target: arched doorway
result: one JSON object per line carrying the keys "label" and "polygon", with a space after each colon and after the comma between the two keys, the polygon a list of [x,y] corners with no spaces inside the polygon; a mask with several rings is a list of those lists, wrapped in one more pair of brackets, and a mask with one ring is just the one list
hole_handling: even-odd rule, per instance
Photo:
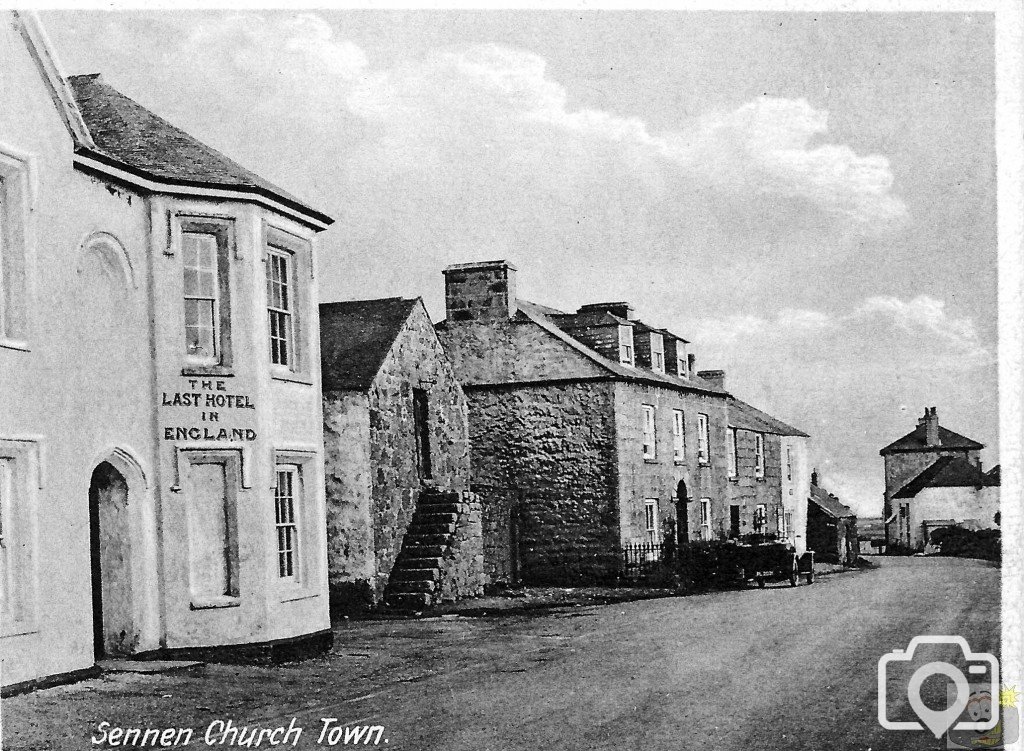
{"label": "arched doorway", "polygon": [[677,486],[676,497],[677,539],[677,544],[682,545],[689,542],[688,500],[688,496],[685,481],[680,480]]}
{"label": "arched doorway", "polygon": [[131,654],[137,646],[138,636],[133,620],[130,518],[128,484],[121,472],[108,462],[102,462],[93,470],[89,493],[90,540],[93,618],[94,652],[97,659],[109,656]]}

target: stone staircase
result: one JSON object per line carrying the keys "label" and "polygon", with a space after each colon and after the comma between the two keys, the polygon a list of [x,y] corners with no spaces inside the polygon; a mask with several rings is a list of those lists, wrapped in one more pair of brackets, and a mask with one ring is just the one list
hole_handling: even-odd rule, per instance
{"label": "stone staircase", "polygon": [[439,602],[446,559],[450,555],[464,504],[459,502],[457,494],[425,490],[421,495],[402,543],[402,547],[390,574],[383,598],[388,607],[404,610],[422,610]]}

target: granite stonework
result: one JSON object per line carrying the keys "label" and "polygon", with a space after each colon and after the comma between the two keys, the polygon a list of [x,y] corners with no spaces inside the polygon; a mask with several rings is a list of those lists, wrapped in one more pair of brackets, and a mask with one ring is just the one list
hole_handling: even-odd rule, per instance
{"label": "granite stonework", "polygon": [[[613,579],[618,573],[622,546],[633,543],[676,544],[679,540],[727,537],[731,494],[727,465],[727,435],[731,398],[724,388],[722,371],[693,374],[693,355],[685,350],[685,340],[666,332],[666,372],[650,368],[650,327],[636,320],[632,308],[623,302],[591,304],[570,315],[516,298],[515,268],[503,261],[455,266],[445,271],[448,319],[436,328],[469,398],[473,490],[480,494],[486,571],[489,582],[577,583]],[[743,486],[752,510],[762,495],[773,493],[776,507],[780,506],[780,438],[766,439],[766,465],[771,465],[763,482]],[[655,456],[644,456],[644,405],[655,408]],[[706,460],[698,457],[698,417],[707,415],[709,440]],[[674,411],[682,412],[684,440],[681,455],[675,455]],[[635,364],[619,363],[619,345],[631,341],[640,358]],[[701,501],[707,501],[709,514],[702,526]],[[679,342],[683,346],[684,370],[679,371]],[[656,522],[649,526],[648,509],[654,505]]]}
{"label": "granite stonework", "polygon": [[[419,301],[399,301],[394,304],[414,302],[380,347],[381,359],[364,382],[348,381],[349,388],[335,388],[329,371],[332,366],[325,358],[324,423],[328,446],[326,456],[329,545],[329,576],[334,606],[352,606],[350,601],[380,603],[423,491],[461,493],[467,491],[470,465],[466,398],[439,343],[427,313]],[[478,551],[458,535],[449,554],[469,556],[457,585],[440,582],[445,591],[478,592],[483,584]],[[429,472],[421,462],[414,415],[414,389],[426,392]],[[322,306],[324,318],[356,315],[340,303]],[[324,326],[323,335],[343,336],[344,322]],[[458,522],[464,537],[472,527],[472,522]],[[462,559],[450,569],[462,571]],[[324,341],[324,350],[338,346]]]}

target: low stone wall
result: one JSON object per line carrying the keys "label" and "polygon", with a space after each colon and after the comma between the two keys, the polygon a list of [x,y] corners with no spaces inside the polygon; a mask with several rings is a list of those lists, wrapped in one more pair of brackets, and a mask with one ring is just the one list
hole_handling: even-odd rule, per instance
{"label": "low stone wall", "polygon": [[469,492],[455,492],[448,494],[459,507],[458,519],[451,546],[442,559],[439,600],[443,602],[450,602],[483,594],[484,582],[484,562],[482,532],[482,515],[480,499],[477,495]]}

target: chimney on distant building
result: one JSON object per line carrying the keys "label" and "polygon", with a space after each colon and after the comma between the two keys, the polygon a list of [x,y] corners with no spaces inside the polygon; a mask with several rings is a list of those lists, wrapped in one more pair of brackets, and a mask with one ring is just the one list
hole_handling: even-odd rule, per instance
{"label": "chimney on distant building", "polygon": [[582,314],[596,312],[606,312],[626,320],[636,320],[636,315],[634,309],[628,302],[619,301],[617,302],[603,302],[587,304],[579,307],[577,313]]}
{"label": "chimney on distant building", "polygon": [[696,364],[696,357],[694,353],[689,353],[687,356],[688,363],[687,372],[692,375],[696,372],[695,368]]}
{"label": "chimney on distant building", "polygon": [[722,390],[725,390],[725,370],[704,370],[697,372],[697,376],[712,384],[715,387]]}
{"label": "chimney on distant building", "polygon": [[446,306],[446,316],[449,322],[490,321],[512,318],[517,311],[516,282],[516,267],[504,260],[450,265],[444,269]]}
{"label": "chimney on distant building", "polygon": [[923,425],[925,428],[925,444],[928,446],[936,446],[940,445],[939,436],[939,427],[937,413],[937,409],[935,406],[926,408],[924,415],[918,422],[919,426]]}
{"label": "chimney on distant building", "polygon": [[812,470],[810,483],[814,486],[818,486],[818,481],[819,477],[818,475],[818,471],[816,468]]}

